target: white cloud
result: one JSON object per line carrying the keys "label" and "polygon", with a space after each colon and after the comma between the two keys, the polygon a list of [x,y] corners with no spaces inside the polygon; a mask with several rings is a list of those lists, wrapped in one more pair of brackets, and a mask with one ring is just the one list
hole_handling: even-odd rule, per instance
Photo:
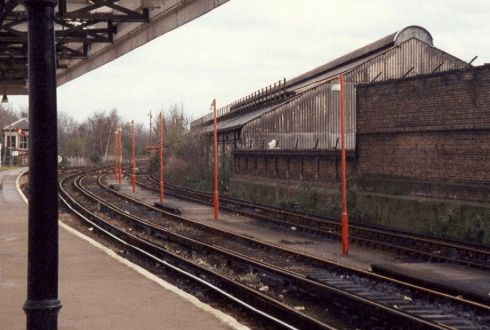
{"label": "white cloud", "polygon": [[[475,55],[480,55],[475,65],[490,61],[490,2],[473,0],[465,1],[448,0],[430,1],[346,0],[342,1],[316,0],[295,1],[291,0],[232,0],[208,14],[118,59],[63,86],[58,89],[58,109],[69,113],[79,119],[83,119],[96,110],[117,108],[127,120],[134,118],[142,123],[147,121],[146,113],[151,109],[157,111],[173,103],[183,103],[186,111],[195,118],[207,112],[212,98],[216,97],[219,105],[227,103],[285,77],[291,78],[409,25],[420,25],[428,29],[433,36],[435,46],[464,60],[470,60]],[[26,99],[12,98],[16,104],[26,103]]]}

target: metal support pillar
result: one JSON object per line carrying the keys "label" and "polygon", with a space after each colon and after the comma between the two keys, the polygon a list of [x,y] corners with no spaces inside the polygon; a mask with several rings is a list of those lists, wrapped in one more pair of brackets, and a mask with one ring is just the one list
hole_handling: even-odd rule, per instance
{"label": "metal support pillar", "polygon": [[28,15],[28,60],[29,96],[30,162],[29,166],[30,178],[30,186],[28,244],[28,269],[27,300],[23,307],[26,313],[26,329],[57,329],[57,316],[61,306],[58,296],[58,208],[57,183],[58,179],[57,166],[57,118],[55,42],[54,26],[53,22],[55,1],[51,0],[24,0]]}

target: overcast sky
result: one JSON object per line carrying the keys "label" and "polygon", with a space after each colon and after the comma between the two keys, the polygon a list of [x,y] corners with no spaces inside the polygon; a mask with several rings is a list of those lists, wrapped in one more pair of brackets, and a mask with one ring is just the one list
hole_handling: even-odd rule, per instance
{"label": "overcast sky", "polygon": [[[490,63],[490,0],[434,0],[430,1],[356,0],[331,1],[327,0],[232,0],[208,14],[156,39],[149,43],[100,68],[84,75],[58,88],[58,110],[68,113],[78,120],[83,120],[95,111],[117,109],[126,120],[147,121],[147,113],[167,109],[172,103],[181,103],[192,118],[196,118],[208,112],[211,101],[216,96],[218,107],[284,78],[291,78],[410,25],[419,25],[424,27],[432,34],[435,46],[463,60],[470,61],[476,55],[480,56],[473,64]],[[9,97],[13,107],[27,106],[27,96]]]}

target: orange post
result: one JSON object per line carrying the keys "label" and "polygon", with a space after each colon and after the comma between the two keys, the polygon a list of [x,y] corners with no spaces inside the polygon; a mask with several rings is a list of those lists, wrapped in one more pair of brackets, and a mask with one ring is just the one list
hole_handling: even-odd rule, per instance
{"label": "orange post", "polygon": [[134,193],[136,190],[136,166],[135,153],[136,155],[135,148],[135,131],[134,120],[132,120],[132,192]]}
{"label": "orange post", "polygon": [[117,127],[116,130],[114,132],[114,152],[115,170],[115,179],[117,182],[118,176],[118,165],[117,148],[118,134]]}
{"label": "orange post", "polygon": [[119,182],[119,131],[120,130],[116,129],[116,142],[115,140],[116,146],[116,181]]}
{"label": "orange post", "polygon": [[159,121],[160,144],[160,202],[163,202],[165,196],[164,193],[164,132],[163,117],[162,112],[160,112]]}
{"label": "orange post", "polygon": [[149,114],[150,121],[149,124],[149,146],[152,146],[152,114],[150,109]]}
{"label": "orange post", "polygon": [[218,140],[217,123],[216,100],[214,99],[212,103],[214,116],[214,192],[213,196],[214,206],[214,218],[219,221],[219,203],[218,180]]}
{"label": "orange post", "polygon": [[118,132],[118,183],[121,184],[122,174],[122,133],[121,129],[119,127]]}
{"label": "orange post", "polygon": [[347,175],[346,152],[346,124],[345,101],[345,90],[344,75],[345,74],[341,73],[339,78],[340,82],[340,99],[341,133],[341,167],[342,211],[341,216],[342,238],[342,250],[344,255],[348,255],[349,251],[348,224],[347,201]]}

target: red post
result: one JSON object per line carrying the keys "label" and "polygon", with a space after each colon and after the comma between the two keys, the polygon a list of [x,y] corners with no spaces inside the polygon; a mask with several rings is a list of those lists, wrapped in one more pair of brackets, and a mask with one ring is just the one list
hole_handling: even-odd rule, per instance
{"label": "red post", "polygon": [[152,114],[150,109],[149,116],[150,120],[149,125],[149,146],[152,146]]}
{"label": "red post", "polygon": [[218,180],[218,140],[217,123],[216,100],[214,99],[212,103],[214,116],[214,192],[213,196],[214,206],[214,218],[219,221],[219,203]]}
{"label": "red post", "polygon": [[116,130],[114,132],[114,152],[115,170],[115,179],[117,182],[118,176],[118,159],[117,154],[118,134],[117,127]]}
{"label": "red post", "polygon": [[118,131],[118,183],[121,184],[122,174],[122,137],[121,139],[122,132],[120,128]]}
{"label": "red post", "polygon": [[340,82],[340,99],[341,133],[341,167],[342,211],[341,216],[342,238],[342,250],[344,255],[348,255],[349,251],[348,226],[347,199],[347,175],[346,152],[346,124],[345,101],[345,92],[344,75],[345,74],[341,73],[339,78]]}
{"label": "red post", "polygon": [[132,192],[134,193],[136,190],[136,164],[135,153],[136,155],[135,148],[135,131],[134,120],[132,120]]}
{"label": "red post", "polygon": [[163,202],[164,197],[164,132],[163,117],[162,112],[160,112],[159,121],[160,144],[160,202]]}
{"label": "red post", "polygon": [[115,140],[116,146],[116,181],[119,182],[119,129],[116,129],[116,142]]}

